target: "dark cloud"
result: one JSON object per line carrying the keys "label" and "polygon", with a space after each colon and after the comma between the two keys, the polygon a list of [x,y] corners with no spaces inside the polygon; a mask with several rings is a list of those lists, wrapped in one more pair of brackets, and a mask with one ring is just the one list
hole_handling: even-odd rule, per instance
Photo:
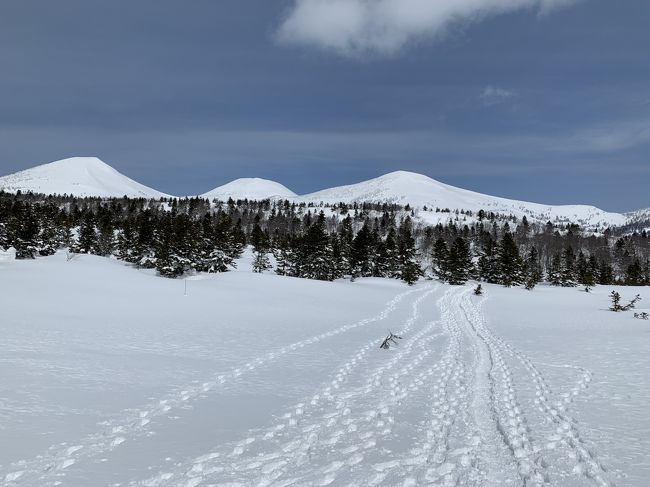
{"label": "dark cloud", "polygon": [[523,11],[495,17],[453,33],[440,42],[416,45],[387,59],[346,59],[330,53],[298,47],[280,47],[274,42],[276,31],[294,3],[257,0],[159,0],[123,1],[77,0],[5,2],[0,11],[0,174],[8,173],[43,162],[74,155],[97,155],[135,179],[170,193],[199,193],[235,177],[254,176],[278,179],[299,193],[355,181],[397,169],[410,169],[482,192],[547,202],[588,202],[615,211],[650,205],[645,192],[633,186],[647,175],[648,107],[650,66],[646,61],[650,43],[646,25],[650,4],[637,0],[614,5],[606,0],[590,0],[538,19]]}

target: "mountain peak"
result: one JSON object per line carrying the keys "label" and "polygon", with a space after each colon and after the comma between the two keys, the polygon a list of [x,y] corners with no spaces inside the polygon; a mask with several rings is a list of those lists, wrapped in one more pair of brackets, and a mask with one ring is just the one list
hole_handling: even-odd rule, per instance
{"label": "mountain peak", "polygon": [[[404,205],[408,204],[414,208],[465,210],[476,212],[483,210],[491,212],[530,218],[539,221],[572,222],[587,226],[606,226],[623,224],[626,218],[620,214],[607,212],[591,206],[579,205],[564,205],[556,206],[512,200],[478,193],[448,185],[422,174],[406,171],[394,171],[376,178],[354,184],[327,189],[303,196],[300,200],[317,203],[321,202],[333,204],[341,202],[383,202]],[[423,211],[420,215],[432,223],[436,223],[441,218],[447,218],[443,212],[436,216]]]}
{"label": "mountain peak", "polygon": [[200,195],[201,197],[209,199],[216,199],[224,201],[230,198],[235,200],[240,199],[244,199],[259,200],[271,198],[293,198],[298,195],[285,186],[277,182],[271,180],[259,178],[239,178]]}
{"label": "mountain peak", "polygon": [[125,196],[143,198],[157,198],[169,196],[139,183],[120,173],[97,157],[72,157],[44,164],[0,178],[0,188],[7,192],[29,192],[49,194],[67,194],[82,197],[88,196],[107,197],[118,197]]}

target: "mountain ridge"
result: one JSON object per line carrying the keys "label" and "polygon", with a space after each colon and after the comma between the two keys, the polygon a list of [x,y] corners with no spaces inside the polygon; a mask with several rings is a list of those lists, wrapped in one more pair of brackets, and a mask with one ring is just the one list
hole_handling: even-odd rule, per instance
{"label": "mountain ridge", "polygon": [[[626,213],[608,212],[591,205],[551,205],[515,200],[483,194],[449,185],[418,173],[400,170],[357,183],[329,188],[300,196],[279,182],[260,178],[239,178],[197,196],[204,198],[224,200],[233,199],[286,199],[297,202],[335,204],[339,203],[384,202],[410,206],[417,209],[422,220],[434,224],[443,218],[434,211],[455,210],[484,211],[523,217],[542,222],[573,223],[592,228],[625,225],[650,213],[650,208]],[[143,185],[119,172],[96,157],[74,157],[41,165],[0,178],[0,189],[9,192],[35,192],[49,194],[68,194],[76,196],[121,197],[169,198],[174,197]]]}
{"label": "mountain ridge", "polygon": [[395,171],[376,178],[354,184],[330,188],[301,196],[302,200],[314,203],[320,202],[333,204],[339,202],[383,201],[420,208],[426,207],[430,209],[461,209],[476,212],[481,210],[530,218],[540,221],[562,221],[573,222],[591,226],[610,225],[624,225],[627,219],[624,214],[605,211],[591,205],[552,205],[514,200],[484,194],[448,185],[422,174],[406,171]]}

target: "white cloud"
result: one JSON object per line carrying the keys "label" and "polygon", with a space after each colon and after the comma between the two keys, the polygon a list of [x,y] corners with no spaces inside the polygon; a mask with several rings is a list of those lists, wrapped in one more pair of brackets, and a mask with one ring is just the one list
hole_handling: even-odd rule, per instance
{"label": "white cloud", "polygon": [[486,86],[480,96],[481,101],[488,106],[495,105],[502,102],[515,96],[515,92],[500,87],[490,86]]}
{"label": "white cloud", "polygon": [[410,43],[425,39],[441,37],[453,26],[476,22],[488,17],[524,9],[534,10],[540,15],[545,15],[555,10],[575,3],[581,0],[295,0],[278,31],[277,36],[280,42],[321,48],[350,56],[369,54],[390,54],[398,51]]}

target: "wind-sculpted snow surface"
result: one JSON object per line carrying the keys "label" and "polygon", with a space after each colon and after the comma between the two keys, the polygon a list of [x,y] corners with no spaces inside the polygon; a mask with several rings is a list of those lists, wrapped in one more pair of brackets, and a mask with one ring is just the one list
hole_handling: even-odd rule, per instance
{"label": "wind-sculpted snow surface", "polygon": [[[1,338],[0,421],[4,438],[0,453],[0,486],[106,485],[134,486],[420,486],[642,486],[650,473],[647,432],[650,427],[645,411],[650,394],[647,366],[648,329],[645,323],[605,311],[606,289],[590,293],[541,287],[532,292],[485,286],[486,297],[473,296],[471,289],[428,282],[410,288],[394,282],[364,279],[356,283],[318,283],[274,276],[239,273],[192,281],[186,297],[178,281],[159,279],[112,262],[86,256],[70,264],[57,256],[44,265],[16,262],[2,264],[0,271],[13,280],[12,288],[2,285],[0,304],[10,321]],[[87,303],[74,312],[51,281],[79,283],[93,275],[111,284],[83,290]],[[52,307],[46,315],[19,305],[22,293],[44,292],[34,280],[38,274],[51,295],[40,297]],[[389,330],[404,338],[386,351],[378,348]],[[108,288],[118,309],[100,304]],[[127,301],[140,288],[142,304]],[[219,304],[239,308],[231,312],[213,304],[221,292]],[[115,361],[123,361],[137,380],[119,368]],[[621,381],[625,376],[635,388],[633,396]],[[551,308],[571,309],[571,320]],[[206,314],[213,325],[200,324]],[[587,320],[575,322],[581,310]],[[83,328],[74,322],[86,319]]]}

